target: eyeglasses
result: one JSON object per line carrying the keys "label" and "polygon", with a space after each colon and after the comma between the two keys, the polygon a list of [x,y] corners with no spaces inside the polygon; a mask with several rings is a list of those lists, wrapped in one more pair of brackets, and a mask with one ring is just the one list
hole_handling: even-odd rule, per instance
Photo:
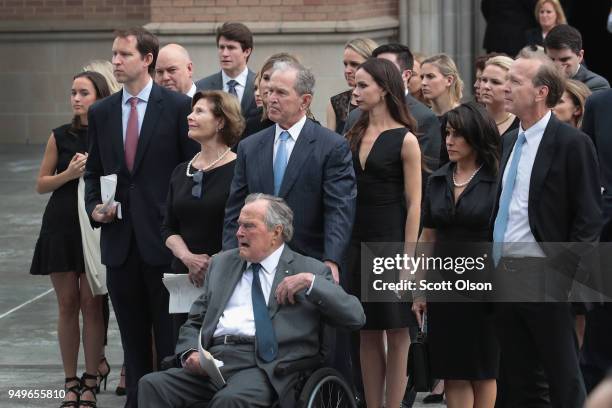
{"label": "eyeglasses", "polygon": [[192,176],[194,184],[191,191],[192,196],[196,198],[201,198],[202,196],[202,189],[204,174],[205,173],[201,171],[197,171]]}

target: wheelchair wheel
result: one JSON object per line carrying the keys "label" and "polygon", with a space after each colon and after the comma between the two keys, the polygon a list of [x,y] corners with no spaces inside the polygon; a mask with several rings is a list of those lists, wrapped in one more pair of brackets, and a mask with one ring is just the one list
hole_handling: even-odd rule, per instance
{"label": "wheelchair wheel", "polygon": [[356,401],[349,387],[336,370],[329,368],[321,368],[313,373],[306,382],[301,392],[297,407],[310,408],[356,408]]}

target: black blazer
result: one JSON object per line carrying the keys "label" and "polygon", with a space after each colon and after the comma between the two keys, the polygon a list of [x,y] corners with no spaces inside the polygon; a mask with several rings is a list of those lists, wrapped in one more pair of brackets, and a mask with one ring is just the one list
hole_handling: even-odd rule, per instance
{"label": "black blazer", "polygon": [[594,94],[587,98],[583,117],[582,130],[590,136],[595,145],[599,159],[601,179],[603,190],[602,204],[605,216],[609,217],[612,216],[612,159],[612,139],[609,132],[612,128],[612,90],[608,89]]}
{"label": "black blazer", "polygon": [[[128,171],[125,163],[122,124],[122,90],[96,103],[89,109],[88,118],[89,153],[85,175],[85,206],[90,217],[96,205],[101,203],[99,176],[117,174],[118,178],[115,200],[121,202],[123,219],[117,219],[111,223],[101,225],[101,249],[102,263],[108,266],[122,265],[128,254],[133,233],[143,260],[151,265],[165,265],[171,262],[171,254],[162,241],[160,229],[165,212],[165,206],[170,176],[178,164],[191,158],[199,150],[197,144],[187,137],[187,116],[190,111],[190,97],[153,85],[140,131],[133,172]],[[100,226],[96,221],[91,220],[93,226]]]}
{"label": "black blazer", "polygon": [[[293,250],[320,260],[330,260],[340,265],[345,251],[349,243],[355,214],[356,198],[356,183],[351,153],[347,141],[339,135],[307,119],[294,147],[288,163],[279,194],[294,212],[294,236],[289,245]],[[226,207],[223,238],[223,250],[237,247],[236,233],[238,216],[248,194],[258,192],[274,195],[273,160],[273,146],[276,126],[272,126],[241,141],[238,146],[236,166]]]}
{"label": "black blazer", "polygon": [[607,80],[601,76],[589,70],[582,63],[579,69],[572,79],[582,82],[593,92],[601,90],[609,89],[610,86]]}
{"label": "black blazer", "polygon": [[538,0],[482,0],[481,5],[481,11],[487,23],[483,43],[483,48],[488,52],[502,52],[514,57],[525,45],[525,31],[531,28],[538,27],[535,17],[535,6]]}
{"label": "black blazer", "polygon": [[[596,153],[592,142],[584,133],[558,120],[553,114],[546,128],[539,146],[531,173],[528,203],[528,212],[530,228],[537,242],[594,242],[598,241],[601,225],[600,192],[599,174]],[[498,177],[498,185],[496,201],[490,225],[491,238],[495,218],[497,214],[502,187],[502,179],[508,160],[518,136],[518,129],[503,137],[501,168]],[[548,255],[547,246],[542,246],[542,250]]]}
{"label": "black blazer", "polygon": [[[254,83],[256,75],[254,72],[249,69],[245,88],[241,103],[241,111],[245,120],[246,120],[257,115],[262,116],[256,105],[254,91]],[[198,91],[213,90],[224,90],[222,75],[221,71],[216,73],[195,82],[196,87]]]}
{"label": "black blazer", "polygon": [[541,28],[539,27],[538,27],[526,30],[525,35],[525,45],[535,45],[544,46],[544,40]]}

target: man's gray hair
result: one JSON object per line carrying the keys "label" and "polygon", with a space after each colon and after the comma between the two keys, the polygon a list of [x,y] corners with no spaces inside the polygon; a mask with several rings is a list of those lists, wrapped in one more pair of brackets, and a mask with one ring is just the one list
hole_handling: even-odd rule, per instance
{"label": "man's gray hair", "polygon": [[315,78],[311,70],[299,63],[290,61],[278,61],[274,63],[272,72],[277,71],[296,71],[296,79],[294,87],[299,96],[306,94],[314,95]]}
{"label": "man's gray hair", "polygon": [[281,225],[283,229],[282,234],[284,242],[289,242],[293,236],[293,212],[283,199],[278,197],[261,193],[253,193],[248,195],[245,201],[245,205],[258,200],[262,200],[266,201],[268,205],[264,218],[264,222],[269,230],[273,230],[276,226]]}

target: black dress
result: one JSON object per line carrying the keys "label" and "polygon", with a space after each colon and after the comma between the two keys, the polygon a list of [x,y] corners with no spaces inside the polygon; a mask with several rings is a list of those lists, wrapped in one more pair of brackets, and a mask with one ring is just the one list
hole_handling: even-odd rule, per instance
{"label": "black dress", "polygon": [[[187,162],[181,163],[176,167],[171,176],[166,207],[166,215],[162,227],[162,237],[164,241],[171,235],[180,235],[191,253],[214,255],[222,249],[222,235],[225,206],[233,176],[235,164],[235,160],[203,173],[201,198],[197,198],[192,195],[193,178],[186,176],[186,170]],[[182,261],[173,258],[172,267],[174,273],[189,273]],[[192,174],[198,170],[191,167],[189,172]]]}
{"label": "black dress", "polygon": [[[348,255],[349,261],[348,266],[351,273],[350,291],[357,296],[361,295],[361,280],[365,275],[365,271],[361,271],[360,264],[361,251],[360,246],[361,242],[389,242],[404,243],[407,212],[404,196],[404,181],[401,151],[407,128],[397,128],[383,131],[375,141],[366,160],[365,169],[362,169],[359,159],[359,145],[353,157],[353,161],[357,184],[357,195],[356,216]],[[416,326],[416,320],[411,310],[411,304],[403,302],[364,302],[363,305],[366,316],[366,322],[362,329],[369,330],[383,330]]]}
{"label": "black dress", "polygon": [[[477,380],[492,379],[497,377],[499,361],[499,351],[491,320],[490,305],[482,302],[462,303],[451,303],[429,302],[427,306],[428,322],[428,336],[431,368],[434,378],[465,380]],[[455,163],[448,163],[430,176],[423,208],[423,227],[436,230],[436,244],[445,244],[475,242],[487,242],[490,217],[493,209],[496,191],[496,177],[483,168],[474,177],[461,194],[455,205],[452,175]],[[460,278],[478,282],[479,278],[475,273],[465,272]],[[434,250],[436,256],[445,256],[438,250]]]}
{"label": "black dress", "polygon": [[352,90],[349,90],[333,96],[330,99],[331,105],[333,109],[335,116],[336,123],[335,132],[339,134],[342,134],[347,119],[350,112],[358,106],[351,104]]}
{"label": "black dress", "polygon": [[[78,213],[78,178],[68,182],[56,189],[52,194],[44,211],[40,233],[35,248],[30,271],[34,275],[47,275],[53,272],[75,271],[79,273],[84,273],[84,259]],[[55,173],[58,174],[66,170],[76,152],[83,153],[87,152],[87,127],[74,131],[69,123],[53,130],[58,156]]]}

